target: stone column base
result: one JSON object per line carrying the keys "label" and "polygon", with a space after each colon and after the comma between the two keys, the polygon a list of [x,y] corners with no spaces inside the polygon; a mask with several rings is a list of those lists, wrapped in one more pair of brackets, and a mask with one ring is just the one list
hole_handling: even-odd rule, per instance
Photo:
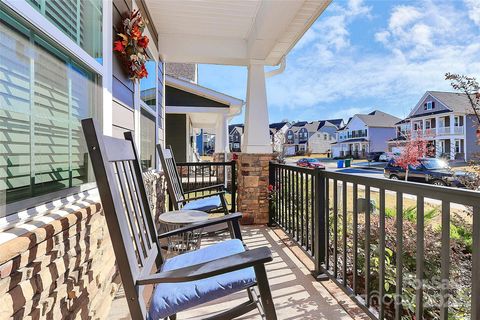
{"label": "stone column base", "polygon": [[269,206],[268,195],[269,173],[269,163],[273,158],[274,154],[255,154],[239,153],[237,162],[238,170],[237,206],[239,212],[242,212],[243,216],[241,220],[241,224],[267,224],[269,221]]}

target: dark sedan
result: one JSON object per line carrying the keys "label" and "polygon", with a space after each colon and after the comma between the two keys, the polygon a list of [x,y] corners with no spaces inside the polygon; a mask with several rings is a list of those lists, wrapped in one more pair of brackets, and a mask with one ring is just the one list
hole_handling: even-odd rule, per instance
{"label": "dark sedan", "polygon": [[[408,181],[420,182],[443,186],[465,187],[464,182],[466,177],[466,173],[462,171],[458,171],[456,172],[452,171],[447,162],[439,159],[431,158],[423,158],[418,160],[419,164],[415,166],[409,166]],[[395,180],[405,180],[406,173],[404,169],[395,164],[395,160],[390,160],[384,170],[384,177]]]}
{"label": "dark sedan", "polygon": [[317,159],[309,158],[303,158],[301,159],[300,159],[296,162],[297,166],[303,167],[314,168],[325,168],[325,165],[318,160]]}

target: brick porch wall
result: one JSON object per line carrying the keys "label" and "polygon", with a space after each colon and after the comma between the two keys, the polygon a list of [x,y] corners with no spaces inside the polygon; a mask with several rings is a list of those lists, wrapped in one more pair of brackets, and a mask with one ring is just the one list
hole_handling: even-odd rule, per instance
{"label": "brick porch wall", "polygon": [[238,211],[243,213],[243,217],[241,221],[244,224],[267,224],[269,221],[269,206],[268,195],[269,173],[269,163],[273,158],[273,154],[250,154],[240,153],[237,160],[238,170]]}
{"label": "brick porch wall", "polygon": [[[106,319],[114,296],[120,284],[120,279],[108,230],[99,199],[95,197],[76,203],[68,208],[63,208],[62,212],[54,211],[27,223],[2,232],[4,236],[11,239],[0,244],[0,319]],[[152,190],[160,196],[154,196],[155,207],[164,208],[163,185],[161,174],[151,181],[156,185]]]}

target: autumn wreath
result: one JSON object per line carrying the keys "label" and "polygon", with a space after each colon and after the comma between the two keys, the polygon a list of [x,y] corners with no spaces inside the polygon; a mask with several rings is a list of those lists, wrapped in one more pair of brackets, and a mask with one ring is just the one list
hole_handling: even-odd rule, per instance
{"label": "autumn wreath", "polygon": [[123,20],[123,32],[117,33],[119,40],[115,41],[113,50],[120,53],[123,57],[124,63],[129,72],[129,78],[133,80],[137,79],[141,79],[148,76],[148,73],[145,67],[145,63],[148,57],[145,50],[149,44],[149,40],[147,36],[142,35],[146,25],[144,20],[138,10],[133,10],[128,17]]}

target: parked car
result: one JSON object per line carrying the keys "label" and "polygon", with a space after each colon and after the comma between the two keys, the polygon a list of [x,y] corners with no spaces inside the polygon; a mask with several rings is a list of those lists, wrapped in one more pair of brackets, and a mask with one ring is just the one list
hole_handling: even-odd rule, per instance
{"label": "parked car", "polygon": [[394,159],[394,157],[399,155],[398,153],[388,152],[384,152],[386,153],[382,153],[379,157],[379,161],[386,162],[387,162]]}
{"label": "parked car", "polygon": [[322,163],[317,159],[311,158],[303,158],[301,159],[300,159],[296,162],[297,166],[303,167],[314,168],[325,168],[325,165]]}
{"label": "parked car", "polygon": [[[441,186],[465,187],[464,183],[467,173],[462,171],[452,171],[447,162],[443,160],[435,158],[420,158],[418,166],[409,166],[408,181],[428,183]],[[407,172],[402,168],[395,164],[395,160],[390,160],[384,170],[384,177],[395,180],[404,180]]]}
{"label": "parked car", "polygon": [[380,156],[385,152],[370,152],[368,153],[367,154],[367,158],[368,162],[375,162],[379,161]]}

